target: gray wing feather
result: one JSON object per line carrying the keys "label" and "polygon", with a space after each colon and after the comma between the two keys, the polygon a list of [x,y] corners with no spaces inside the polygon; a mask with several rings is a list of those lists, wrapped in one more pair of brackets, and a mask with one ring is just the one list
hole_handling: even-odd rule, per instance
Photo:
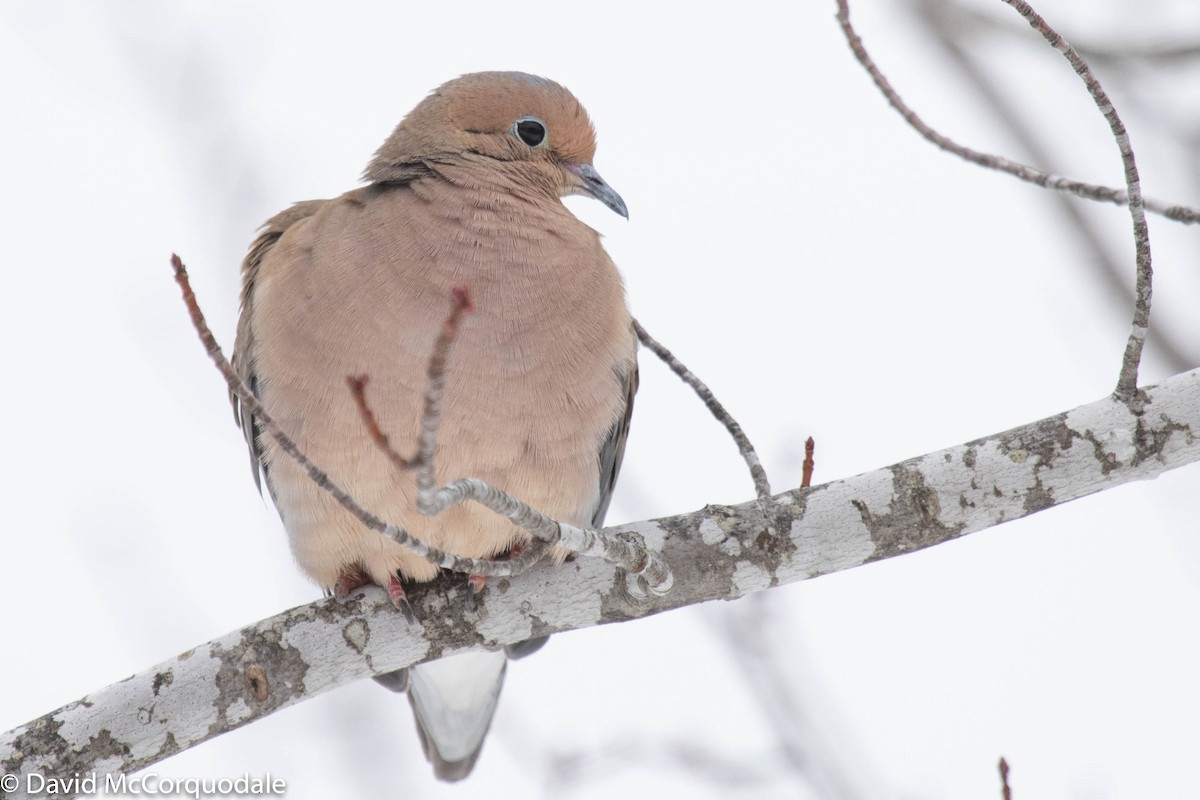
{"label": "gray wing feather", "polygon": [[618,373],[618,378],[622,383],[625,391],[626,401],[623,415],[610,430],[599,452],[599,469],[600,491],[598,502],[592,520],[593,527],[598,528],[602,527],[612,496],[623,458],[629,431],[635,396],[639,383],[638,367],[636,359],[626,373]]}
{"label": "gray wing feather", "polygon": [[[596,508],[591,521],[594,528],[602,527],[612,496],[623,458],[633,410],[634,398],[640,382],[636,357],[627,372],[617,372],[616,376],[623,386],[626,400],[623,415],[609,431],[598,454],[600,490]],[[510,660],[522,659],[542,648],[548,640],[549,636],[541,636],[506,646],[505,651]]]}
{"label": "gray wing feather", "polygon": [[[260,393],[255,367],[255,340],[253,326],[253,298],[260,267],[272,247],[293,224],[316,213],[327,200],[315,200],[297,203],[268,220],[251,246],[242,265],[241,309],[231,363],[239,376],[256,397]],[[259,441],[259,425],[243,406],[234,392],[229,391],[235,421],[242,430],[248,447],[252,471],[256,486],[261,491],[266,470]]]}

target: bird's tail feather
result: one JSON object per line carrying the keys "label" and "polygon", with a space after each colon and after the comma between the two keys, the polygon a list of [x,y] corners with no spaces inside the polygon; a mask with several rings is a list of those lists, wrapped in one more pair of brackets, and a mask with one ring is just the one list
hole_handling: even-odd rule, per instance
{"label": "bird's tail feather", "polygon": [[496,709],[508,659],[503,651],[491,652],[470,652],[452,656],[410,668],[408,679],[408,694],[423,747],[437,777],[442,780],[457,781],[467,777],[477,760]]}

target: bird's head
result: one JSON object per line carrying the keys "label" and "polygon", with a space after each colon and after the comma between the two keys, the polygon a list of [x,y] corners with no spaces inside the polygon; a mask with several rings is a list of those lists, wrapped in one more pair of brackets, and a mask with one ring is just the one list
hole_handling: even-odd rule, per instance
{"label": "bird's head", "polygon": [[365,179],[377,182],[405,179],[420,165],[463,164],[519,175],[532,184],[543,185],[559,196],[581,194],[596,198],[618,214],[629,217],[624,201],[599,175],[592,164],[596,146],[594,129],[584,108],[567,89],[550,80],[520,72],[482,72],[465,75],[439,87],[412,110],[379,149],[365,172]]}

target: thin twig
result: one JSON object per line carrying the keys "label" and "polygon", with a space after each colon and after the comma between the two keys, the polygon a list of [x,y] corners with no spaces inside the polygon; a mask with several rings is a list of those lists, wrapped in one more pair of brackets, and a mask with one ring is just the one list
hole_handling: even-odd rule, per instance
{"label": "thin twig", "polygon": [[1100,46],[1076,46],[1077,50],[1095,61],[1122,62],[1137,61],[1167,63],[1190,62],[1200,59],[1200,44],[1190,42],[1174,44],[1133,45],[1111,48]]}
{"label": "thin twig", "polygon": [[1002,783],[1002,800],[1012,800],[1012,792],[1008,780],[1010,768],[1005,758],[1001,757],[999,761],[998,767]]}
{"label": "thin twig", "polygon": [[[473,500],[506,517],[541,543],[558,546],[579,554],[598,557],[625,570],[632,579],[629,589],[639,596],[648,591],[658,595],[666,594],[673,583],[673,576],[660,556],[649,549],[640,537],[632,535],[615,535],[563,523],[544,515],[503,491],[476,478],[461,478],[436,489],[434,460],[448,358],[463,316],[474,309],[467,287],[459,286],[452,291],[452,310],[443,324],[428,361],[426,389],[417,452],[411,460],[399,455],[375,422],[375,417],[365,397],[365,383],[351,377],[350,386],[365,424],[374,441],[400,470],[416,469],[418,491],[417,510],[425,516],[434,516],[466,500]],[[528,549],[508,564],[533,562],[546,551],[543,547]]]}
{"label": "thin twig", "polygon": [[[1173,43],[1161,42],[1134,43],[1126,41],[1114,46],[1100,43],[1080,43],[1076,40],[1075,49],[1094,63],[1101,62],[1149,62],[1184,63],[1200,59],[1200,43],[1183,41]],[[949,0],[931,0],[938,4],[955,6],[954,11],[961,23],[960,30],[965,26],[984,28],[990,33],[998,33],[1004,35],[1024,35],[1017,27],[1001,24],[997,18],[977,8],[959,5]]]}
{"label": "thin twig", "polygon": [[[931,34],[955,65],[957,74],[970,82],[999,120],[1023,149],[1035,162],[1050,163],[1054,160],[1033,130],[1025,123],[1018,109],[1005,98],[985,71],[981,69],[972,52],[959,41],[964,30],[970,30],[973,25],[990,25],[990,29],[1008,31],[1008,26],[947,0],[934,0],[914,3],[915,9],[924,19]],[[1123,279],[1123,270],[1100,237],[1097,226],[1066,193],[1054,193],[1049,195],[1062,213],[1067,224],[1073,228],[1088,252],[1087,257],[1098,269],[1103,279],[1103,285],[1113,303],[1122,306],[1132,301],[1132,290],[1126,290]],[[1174,372],[1187,371],[1196,361],[1160,326],[1148,334],[1148,340]]]}
{"label": "thin twig", "polygon": [[172,253],[171,262],[192,322],[209,356],[223,376],[230,390],[236,394],[248,413],[252,415],[267,433],[273,437],[283,450],[299,464],[314,483],[327,492],[367,528],[390,538],[437,566],[457,572],[499,577],[519,574],[532,565],[521,559],[510,561],[490,561],[462,558],[431,547],[400,528],[385,522],[358,504],[352,496],[330,478],[328,474],[312,463],[291,438],[283,431],[241,379],[224,355],[209,328],[191,287],[186,268],[178,256]]}
{"label": "thin twig", "polygon": [[1088,65],[1069,43],[1059,34],[1024,0],[1003,0],[1015,10],[1059,52],[1066,58],[1085,85],[1094,102],[1108,123],[1120,153],[1124,170],[1128,200],[1127,204],[1132,220],[1136,253],[1136,273],[1135,306],[1131,331],[1124,354],[1116,391],[1117,395],[1127,399],[1132,398],[1137,391],[1137,374],[1148,328],[1152,290],[1152,268],[1148,229],[1136,162],[1127,131],[1114,106]]}
{"label": "thin twig", "polygon": [[811,481],[815,465],[814,459],[815,445],[815,439],[811,436],[806,439],[805,446],[805,457],[802,466],[802,476],[800,486],[804,488],[811,486]]}
{"label": "thin twig", "polygon": [[364,374],[356,376],[347,376],[347,383],[369,435],[378,448],[382,451],[398,470],[414,469],[417,464],[417,458],[405,458],[391,446],[389,438],[381,429],[373,412],[365,398],[365,388],[369,380],[369,375]]}
{"label": "thin twig", "polygon": [[[662,557],[647,548],[640,536],[631,533],[607,534],[560,523],[539,513],[514,498],[477,479],[461,479],[433,492],[432,462],[440,392],[447,354],[455,336],[459,319],[471,302],[464,292],[454,291],[454,307],[442,330],[428,369],[432,379],[426,398],[418,460],[426,461],[420,466],[419,481],[429,483],[429,492],[422,488],[417,508],[429,516],[466,499],[474,499],[512,520],[539,539],[583,555],[598,556],[630,573],[632,592],[648,590],[658,596],[667,593],[674,580]],[[439,567],[457,572],[488,577],[519,575],[539,560],[545,550],[531,547],[515,559],[498,561],[462,558],[431,547],[395,525],[387,523],[366,510],[309,459],[271,417],[228,362],[207,325],[194,294],[183,262],[173,253],[171,260],[189,315],[209,355],[231,389],[259,423],[306,472],[312,481],[332,496],[368,528],[389,537]]]}
{"label": "thin twig", "polygon": [[[419,465],[417,480],[418,490],[418,511],[431,516],[443,509],[432,511],[431,497],[436,485],[433,469],[433,459],[441,413],[441,403],[444,392],[445,372],[450,349],[456,339],[462,316],[475,310],[467,286],[462,285],[452,288],[452,311],[445,321],[434,346],[427,368],[427,386],[418,442],[417,461]],[[552,525],[547,527],[548,536],[542,540],[549,542],[558,537],[558,531],[551,532]]]}
{"label": "thin twig", "polygon": [[369,380],[369,375],[347,376],[347,383],[368,433],[376,445],[399,471],[418,469],[432,462],[434,443],[431,431],[436,429],[440,416],[440,399],[443,391],[445,368],[450,348],[456,337],[462,316],[475,310],[467,286],[461,285],[452,288],[452,308],[432,349],[427,368],[427,388],[417,453],[411,458],[404,457],[391,446],[389,438],[380,427],[373,411],[365,399],[365,388]]}
{"label": "thin twig", "polygon": [[758,456],[753,446],[739,424],[715,397],[709,388],[665,347],[648,334],[638,321],[634,320],[633,325],[640,342],[662,360],[671,370],[694,390],[714,416],[722,423],[733,438],[750,471],[758,498],[765,499],[771,495],[769,480]]}
{"label": "thin twig", "polygon": [[837,0],[839,23],[853,53],[891,105],[925,138],[940,148],[981,166],[998,170],[1043,187],[1072,193],[1090,199],[1108,201],[1128,206],[1132,218],[1137,259],[1134,319],[1122,362],[1116,394],[1127,400],[1136,396],[1138,367],[1148,328],[1152,278],[1151,259],[1145,213],[1147,208],[1170,218],[1188,222],[1200,222],[1200,212],[1157,204],[1156,208],[1142,198],[1136,165],[1126,131],[1107,96],[1087,65],[1074,49],[1023,0],[1003,0],[1016,10],[1060,52],[1066,57],[1085,84],[1101,112],[1109,123],[1121,153],[1126,181],[1126,191],[1064,179],[1003,158],[962,146],[925,124],[916,113],[903,102],[869,55],[850,21],[848,0]]}
{"label": "thin twig", "polygon": [[[889,104],[925,139],[941,149],[977,165],[1007,173],[1021,180],[1049,189],[1075,195],[1086,199],[1124,206],[1128,205],[1130,195],[1125,190],[1073,180],[961,145],[927,125],[901,98],[867,52],[860,38],[850,22],[848,0],[837,0],[838,10],[837,18],[854,56],[868,73]],[[1143,206],[1146,210],[1185,224],[1200,223],[1200,210],[1186,206],[1170,204],[1156,200],[1143,200]]]}

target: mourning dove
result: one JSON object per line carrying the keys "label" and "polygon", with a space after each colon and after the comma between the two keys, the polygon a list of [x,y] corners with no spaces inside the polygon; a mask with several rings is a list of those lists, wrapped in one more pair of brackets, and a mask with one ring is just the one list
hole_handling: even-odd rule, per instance
{"label": "mourning dove", "polygon": [[[636,341],[621,279],[595,233],[560,202],[568,194],[590,195],[627,218],[625,203],[591,166],[596,144],[589,117],[574,96],[556,82],[518,72],[490,72],[465,75],[438,88],[411,111],[379,149],[363,174],[368,184],[334,199],[298,203],[267,222],[243,263],[242,307],[234,358],[237,371],[304,452],[368,509],[431,545],[463,557],[495,558],[530,538],[508,520],[475,503],[465,503],[428,519],[417,512],[415,479],[398,473],[369,437],[346,383],[347,375],[369,375],[371,404],[380,425],[400,447],[417,440],[426,380],[426,365],[456,285],[467,284],[478,309],[463,325],[447,370],[435,462],[438,484],[462,477],[480,478],[563,523],[600,527],[621,462],[637,380]],[[310,480],[270,437],[263,436],[235,399],[235,410],[249,445],[257,482],[260,468],[302,570],[328,592],[340,593],[372,581],[402,599],[404,582],[430,581],[439,569],[362,524]],[[441,779],[459,780],[471,771],[494,713],[506,664],[505,653],[471,652],[424,664],[381,681],[397,689],[406,683],[427,757]]]}

